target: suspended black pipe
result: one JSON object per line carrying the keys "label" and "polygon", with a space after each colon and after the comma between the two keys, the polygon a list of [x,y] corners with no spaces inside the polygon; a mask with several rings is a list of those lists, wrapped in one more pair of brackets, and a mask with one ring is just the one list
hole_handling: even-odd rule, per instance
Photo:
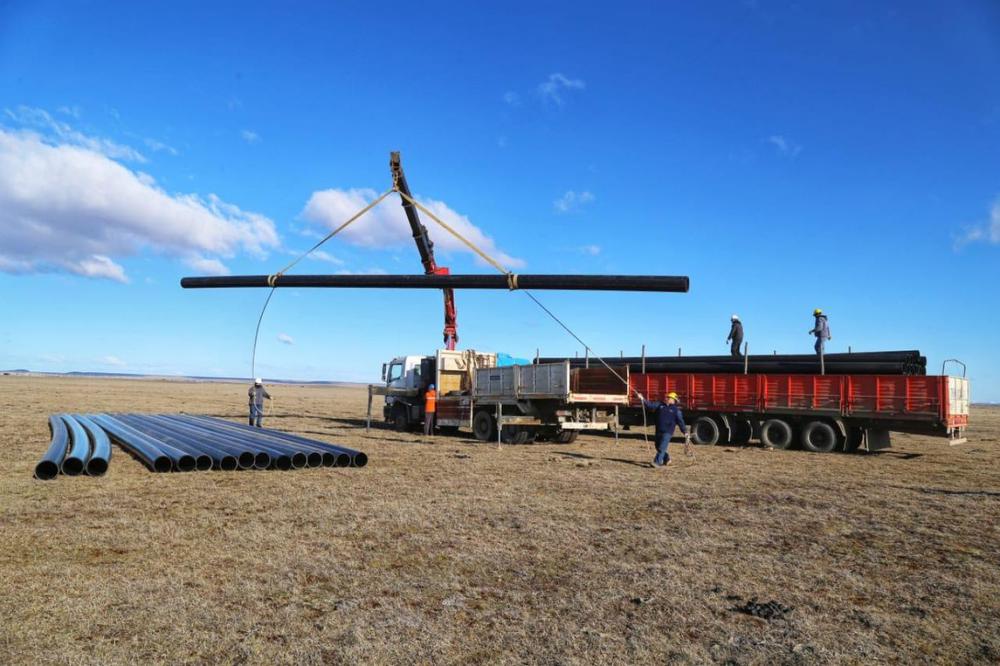
{"label": "suspended black pipe", "polygon": [[[845,362],[912,363],[926,365],[926,357],[921,356],[918,350],[898,351],[831,353],[823,355],[826,362]],[[729,355],[676,355],[656,356],[648,355],[644,357],[647,363],[700,362],[728,362],[734,360]],[[759,354],[751,355],[751,360],[763,360],[781,362],[816,362],[816,354]],[[643,356],[628,356],[626,357],[610,357],[604,360],[620,363],[641,363]],[[584,362],[583,358],[561,357],[540,357],[538,363],[559,362],[567,358],[572,362]]]}
{"label": "suspended black pipe", "polygon": [[172,459],[153,442],[114,419],[104,414],[90,415],[91,420],[104,429],[109,436],[122,447],[133,454],[151,470],[157,472],[169,472],[173,464]]}
{"label": "suspended black pipe", "polygon": [[86,474],[90,476],[103,476],[108,470],[112,453],[110,439],[103,429],[86,416],[80,415],[73,416],[86,430],[92,442],[92,451],[85,468]]}
{"label": "suspended black pipe", "polygon": [[482,289],[503,290],[513,289],[649,292],[688,292],[690,279],[685,276],[581,275],[521,274],[509,277],[501,274],[476,274],[472,275],[282,275],[272,278],[268,275],[183,277],[180,284],[184,288],[309,287],[326,288],[468,289]]}
{"label": "suspended black pipe", "polygon": [[67,452],[69,437],[66,425],[58,415],[51,415],[49,419],[51,442],[46,452],[36,465],[33,476],[40,480],[49,480],[54,478],[58,475],[61,463]]}
{"label": "suspended black pipe", "polygon": [[90,456],[90,440],[83,426],[75,420],[73,416],[68,414],[62,414],[61,417],[66,424],[70,435],[70,445],[69,450],[61,465],[61,472],[68,476],[75,476],[82,473]]}
{"label": "suspended black pipe", "polygon": [[[206,417],[191,417],[210,423],[214,423],[249,432],[257,432],[289,441],[303,446],[307,446],[350,456],[350,466],[363,467],[367,464],[367,455],[360,451],[341,446],[306,438],[286,432],[269,429],[259,429],[227,421],[223,421]],[[345,466],[342,459],[338,459],[338,466]]]}
{"label": "suspended black pipe", "polygon": [[234,456],[240,469],[249,469],[255,467],[266,469],[270,464],[270,456],[264,452],[256,452],[242,444],[237,445],[205,431],[201,431],[183,423],[172,421],[165,415],[149,415],[148,419],[166,428],[184,433],[217,449]]}
{"label": "suspended black pipe", "polygon": [[193,439],[149,422],[147,415],[118,415],[118,419],[160,442],[164,442],[194,456],[196,460],[196,470],[201,471],[206,471],[213,468],[228,471],[235,470],[238,466],[238,462],[235,456],[206,445]]}

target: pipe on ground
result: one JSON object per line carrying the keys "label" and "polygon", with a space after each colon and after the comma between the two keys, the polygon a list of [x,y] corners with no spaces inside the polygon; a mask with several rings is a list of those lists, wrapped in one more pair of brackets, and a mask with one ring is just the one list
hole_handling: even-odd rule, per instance
{"label": "pipe on ground", "polygon": [[[118,444],[141,460],[151,470],[157,472],[169,472],[172,468],[179,469],[179,463],[165,447],[161,447],[158,443],[106,414],[91,415],[92,420],[105,430]],[[184,465],[188,470],[194,468],[195,460],[188,455]]]}
{"label": "pipe on ground", "polygon": [[61,463],[67,452],[69,437],[66,425],[58,415],[53,415],[48,418],[51,438],[50,445],[41,459],[35,466],[34,477],[40,480],[51,480],[58,475]]}
{"label": "pipe on ground", "polygon": [[[167,415],[148,415],[148,419],[166,428],[186,434],[205,444],[234,456],[240,469],[250,469],[257,466],[261,469],[267,468],[270,464],[270,456],[263,452],[255,452],[242,444],[237,445],[206,432],[198,430],[179,422],[171,421]],[[258,465],[258,456],[262,456]]]}
{"label": "pipe on ground", "polygon": [[82,415],[75,415],[75,419],[82,425],[89,435],[93,445],[91,455],[87,462],[85,469],[86,474],[90,476],[103,476],[108,470],[112,453],[110,439],[103,429],[86,416]]}
{"label": "pipe on ground", "polygon": [[213,468],[228,471],[234,470],[239,466],[236,457],[228,453],[220,451],[181,434],[176,433],[155,424],[150,423],[146,415],[119,415],[118,418],[129,425],[160,442],[164,442],[194,456],[196,460],[196,470],[201,471],[206,471]]}
{"label": "pipe on ground", "polygon": [[90,456],[90,440],[86,431],[80,423],[70,414],[62,414],[61,417],[66,424],[70,437],[70,444],[68,452],[62,463],[61,468],[62,473],[68,476],[76,476],[83,472]]}

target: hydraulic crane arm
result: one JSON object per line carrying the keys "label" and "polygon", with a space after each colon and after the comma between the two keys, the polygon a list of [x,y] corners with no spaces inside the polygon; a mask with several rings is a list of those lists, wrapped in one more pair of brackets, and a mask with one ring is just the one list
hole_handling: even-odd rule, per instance
{"label": "hydraulic crane arm", "polygon": [[[419,254],[426,275],[448,275],[450,269],[436,265],[433,249],[433,243],[429,237],[427,229],[421,222],[416,207],[401,196],[401,202],[413,235]],[[458,343],[457,324],[457,314],[453,289],[444,287],[444,325],[443,336],[445,348],[453,351]],[[402,193],[412,198],[401,164],[400,153],[394,150],[390,157],[390,168],[395,186]]]}

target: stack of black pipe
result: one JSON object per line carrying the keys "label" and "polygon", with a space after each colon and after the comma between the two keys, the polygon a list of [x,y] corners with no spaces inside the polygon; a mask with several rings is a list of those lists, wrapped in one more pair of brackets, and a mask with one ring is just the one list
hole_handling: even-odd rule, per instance
{"label": "stack of black pipe", "polygon": [[[838,353],[824,355],[825,374],[838,374],[926,375],[927,360],[918,350]],[[645,372],[680,373],[744,373],[744,359],[727,356],[646,356],[645,361]],[[763,374],[819,374],[821,370],[820,360],[816,354],[798,354],[794,355],[750,355],[745,369],[750,373]],[[643,370],[643,357],[606,357],[604,361],[613,366],[628,365],[630,372],[637,373]],[[571,367],[584,367],[587,362],[585,358],[569,358]],[[542,357],[537,360],[542,363],[560,362],[567,359],[559,357]],[[590,359],[591,367],[600,362]]]}
{"label": "stack of black pipe", "polygon": [[[155,472],[254,469],[295,469],[305,467],[366,466],[367,456],[359,451],[278,431],[246,426],[219,419],[187,415],[101,414],[87,416],[63,414],[51,417],[52,444],[34,472],[38,479],[51,479],[61,471],[66,474],[79,474],[82,469],[93,474],[103,474],[110,459],[110,441],[114,441]],[[94,445],[85,451],[88,433]],[[98,464],[91,469],[94,460],[103,460],[103,467]],[[107,451],[103,458],[97,454]]]}

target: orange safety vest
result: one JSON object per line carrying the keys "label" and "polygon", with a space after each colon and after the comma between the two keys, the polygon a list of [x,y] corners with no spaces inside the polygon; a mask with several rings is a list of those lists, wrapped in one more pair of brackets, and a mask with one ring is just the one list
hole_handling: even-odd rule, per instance
{"label": "orange safety vest", "polygon": [[425,413],[436,413],[436,390],[432,389],[427,389],[425,396]]}

